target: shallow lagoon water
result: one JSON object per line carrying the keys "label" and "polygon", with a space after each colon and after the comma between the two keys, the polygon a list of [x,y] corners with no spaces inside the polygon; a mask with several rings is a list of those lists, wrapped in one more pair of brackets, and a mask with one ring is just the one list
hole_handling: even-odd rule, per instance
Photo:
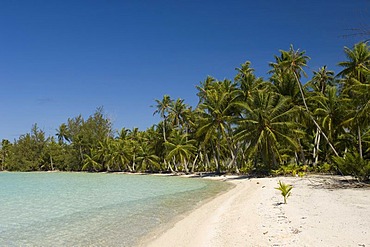
{"label": "shallow lagoon water", "polygon": [[64,173],[0,173],[0,246],[132,246],[142,237],[160,225],[169,221],[175,216],[190,210],[206,199],[213,196],[230,186],[223,182],[167,176],[112,174]]}

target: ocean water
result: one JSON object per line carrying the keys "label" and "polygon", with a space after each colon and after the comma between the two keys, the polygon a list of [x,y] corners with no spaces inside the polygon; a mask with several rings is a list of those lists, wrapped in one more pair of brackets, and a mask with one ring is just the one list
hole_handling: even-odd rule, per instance
{"label": "ocean water", "polygon": [[230,186],[224,182],[166,176],[110,174],[66,173],[0,173],[0,246],[132,246],[142,237],[174,217],[195,207],[207,198],[211,197],[226,189]]}

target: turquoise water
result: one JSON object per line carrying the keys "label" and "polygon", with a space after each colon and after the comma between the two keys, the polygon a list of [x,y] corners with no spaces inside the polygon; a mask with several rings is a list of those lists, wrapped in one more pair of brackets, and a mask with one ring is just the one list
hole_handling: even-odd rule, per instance
{"label": "turquoise water", "polygon": [[228,185],[222,182],[177,177],[140,175],[70,173],[0,173],[0,246],[132,246],[142,237],[160,225],[166,223],[173,217],[193,208],[203,200],[227,189]]}

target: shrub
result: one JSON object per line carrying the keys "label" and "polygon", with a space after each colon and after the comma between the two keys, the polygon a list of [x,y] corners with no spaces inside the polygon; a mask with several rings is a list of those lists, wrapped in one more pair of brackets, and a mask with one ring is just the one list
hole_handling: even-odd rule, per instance
{"label": "shrub", "polygon": [[366,160],[360,157],[360,155],[356,152],[349,152],[351,153],[347,153],[345,157],[333,157],[334,162],[344,175],[351,175],[355,177],[360,181],[369,181],[370,175],[370,160]]}

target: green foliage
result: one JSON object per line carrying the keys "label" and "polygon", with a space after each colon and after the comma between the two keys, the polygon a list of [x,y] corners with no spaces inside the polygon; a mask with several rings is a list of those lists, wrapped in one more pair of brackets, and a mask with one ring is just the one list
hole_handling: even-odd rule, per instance
{"label": "green foliage", "polygon": [[342,172],[346,175],[351,175],[357,178],[361,181],[369,181],[370,179],[370,160],[366,160],[362,158],[361,157],[358,152],[353,151],[355,152],[350,152],[345,155],[345,157],[333,157],[333,159],[335,163]]}
{"label": "green foliage", "polygon": [[331,166],[329,163],[325,162],[322,164],[318,165],[315,167],[313,167],[313,170],[314,172],[325,173],[325,174],[328,173],[333,170],[332,164]]}
{"label": "green foliage", "polygon": [[279,175],[284,175],[300,176],[304,176],[307,169],[308,169],[306,165],[302,165],[300,166],[295,163],[291,163],[287,165],[282,165],[278,168],[280,169],[272,170],[272,172],[273,174],[278,176]]}
{"label": "green foliage", "polygon": [[[266,80],[256,77],[249,61],[245,62],[239,67],[233,80],[226,79],[220,80],[209,76],[197,86],[199,102],[194,109],[186,104],[183,99],[172,99],[168,94],[156,102],[154,114],[160,115],[162,121],[145,130],[123,128],[119,133],[114,133],[111,122],[105,115],[102,107],[98,108],[93,114],[86,119],[81,115],[68,119],[57,128],[55,137],[47,137],[44,132],[35,125],[30,132],[20,136],[14,143],[3,140],[0,147],[0,170],[35,171],[57,170],[98,172],[103,171],[154,172],[198,172],[271,174],[282,175],[304,176],[309,167],[315,172],[337,171],[336,166],[345,173],[356,176],[363,180],[368,179],[368,166],[370,155],[370,51],[368,43],[360,43],[351,48],[344,48],[348,60],[338,63],[343,69],[337,76],[325,66],[314,72],[313,77],[303,86],[300,78],[307,75],[304,70],[309,59],[304,51],[296,50],[292,46],[287,50],[281,50],[271,65],[270,78]],[[332,155],[345,158],[332,158]]]}
{"label": "green foliage", "polygon": [[293,186],[288,184],[286,184],[282,182],[279,179],[279,187],[274,188],[278,190],[279,190],[284,199],[284,204],[288,203],[287,202],[287,198],[291,195],[291,191],[293,188]]}

